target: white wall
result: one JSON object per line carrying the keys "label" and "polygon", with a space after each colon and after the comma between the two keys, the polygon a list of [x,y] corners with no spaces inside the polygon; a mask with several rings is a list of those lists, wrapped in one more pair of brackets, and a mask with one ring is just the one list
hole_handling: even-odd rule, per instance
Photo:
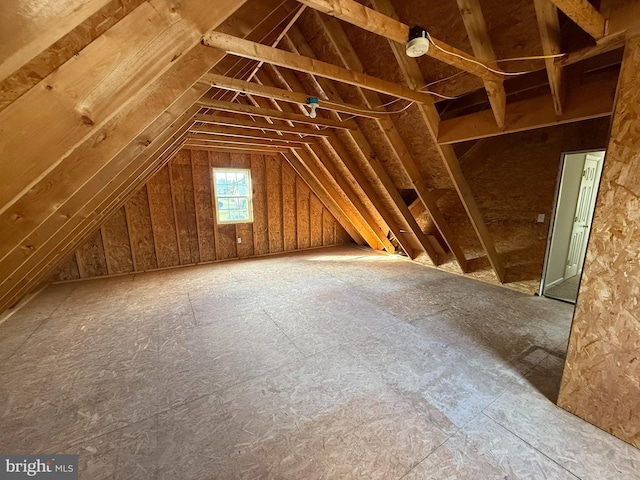
{"label": "white wall", "polygon": [[556,282],[563,280],[570,239],[572,230],[576,206],[586,153],[577,153],[565,155],[557,206],[553,228],[553,234],[548,259],[545,281],[545,288],[551,286]]}

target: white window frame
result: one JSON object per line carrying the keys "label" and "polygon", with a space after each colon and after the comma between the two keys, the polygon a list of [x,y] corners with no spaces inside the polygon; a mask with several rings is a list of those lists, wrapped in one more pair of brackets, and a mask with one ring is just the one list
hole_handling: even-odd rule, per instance
{"label": "white window frame", "polygon": [[[253,223],[254,214],[253,213],[253,203],[252,199],[253,193],[252,186],[251,169],[235,168],[229,168],[217,167],[212,169],[212,180],[214,192],[216,216],[216,220],[218,224],[238,224]],[[216,180],[216,174],[221,172],[230,173],[246,173],[248,178],[247,195],[218,195]],[[220,198],[246,198],[248,203],[249,219],[241,219],[221,220],[220,215],[220,210],[218,206]]]}

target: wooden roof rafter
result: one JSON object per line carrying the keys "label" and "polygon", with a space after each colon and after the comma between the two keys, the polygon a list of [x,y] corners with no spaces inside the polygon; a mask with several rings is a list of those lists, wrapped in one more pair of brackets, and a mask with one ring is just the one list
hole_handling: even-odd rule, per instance
{"label": "wooden roof rafter", "polygon": [[[321,12],[357,26],[363,29],[382,36],[404,46],[409,38],[410,27],[396,19],[360,4],[353,0],[297,0],[302,3]],[[437,48],[430,48],[427,55],[462,70],[487,80],[501,80],[500,74],[491,71],[491,67],[478,59],[439,40],[432,38],[432,42]]]}
{"label": "wooden roof rafter", "polygon": [[282,50],[217,32],[212,32],[204,37],[203,42],[207,46],[219,49],[229,54],[266,62],[272,65],[288,68],[302,72],[320,76],[370,90],[419,103],[428,103],[432,101],[429,95],[397,84],[356,72],[352,72],[346,69],[331,64],[307,57],[293,54]]}
{"label": "wooden roof rafter", "polygon": [[286,153],[290,152],[291,147],[266,147],[254,145],[225,145],[219,144],[203,143],[187,139],[183,145],[185,148],[224,153],[241,153],[245,152],[274,155],[272,154]]}
{"label": "wooden roof rafter", "polygon": [[[557,9],[550,0],[534,0],[535,9],[544,55],[551,57],[561,53],[561,35]],[[563,73],[562,66],[556,62],[553,58],[546,58],[545,63],[550,87],[554,103],[554,108],[557,115],[562,115],[563,111],[565,94],[565,82],[563,82]]]}
{"label": "wooden roof rafter", "polygon": [[[456,0],[463,19],[470,43],[476,57],[496,69],[496,57],[488,31],[479,0]],[[507,94],[502,80],[496,80],[482,79],[496,120],[497,127],[501,128],[504,126],[506,111]]]}
{"label": "wooden roof rafter", "polygon": [[[377,195],[370,192],[368,188],[368,184],[361,171],[357,168],[351,174],[355,174],[355,184],[363,191],[364,195],[371,204],[380,217],[380,220],[376,220],[359,198],[351,182],[335,171],[332,175],[344,193],[360,214],[372,228],[375,234],[385,249],[390,253],[395,253],[395,248],[387,237],[389,231],[399,234],[400,230],[390,219],[385,209],[381,204]],[[310,154],[314,157],[319,159],[327,157],[327,151],[331,157],[348,164],[352,162],[350,154],[335,134],[335,130],[325,130],[331,138],[320,137],[317,144],[304,148],[312,150]],[[288,90],[294,93],[293,88],[297,86],[296,80],[291,74],[287,80],[283,77],[284,72],[279,71],[276,67],[272,67],[273,71],[277,74],[281,82],[287,86]],[[283,110],[292,110],[295,105],[300,111],[304,108],[299,104],[289,105],[280,103],[279,108]],[[269,87],[274,85],[266,76],[266,72],[257,78],[263,84],[269,82]],[[403,249],[412,257],[413,253],[406,242],[400,242]],[[334,111],[326,110],[333,120],[341,121],[339,116]],[[288,33],[284,40],[290,44],[289,34],[299,32],[295,25]],[[325,92],[320,89],[315,93],[326,97]],[[321,162],[325,169],[328,169],[327,161]],[[278,104],[272,98],[271,102]],[[352,131],[358,132],[359,128]]]}
{"label": "wooden roof rafter", "polygon": [[[383,136],[387,141],[398,163],[410,179],[415,190],[424,203],[440,233],[452,252],[462,271],[467,271],[467,261],[451,229],[445,220],[429,190],[415,162],[390,116],[386,116],[375,120]],[[324,29],[334,48],[343,62],[345,67],[353,71],[363,72],[364,68],[354,51],[353,47],[338,21],[332,17],[322,18],[316,14],[318,22]],[[379,96],[374,92],[358,89],[359,93],[363,101],[368,108],[380,108],[383,103]],[[432,259],[437,266],[439,262],[438,255],[438,249],[435,249],[436,258]]]}
{"label": "wooden roof rafter", "polygon": [[[319,183],[342,207],[345,212],[349,212],[350,217],[355,221],[354,225],[358,225],[358,230],[371,246],[377,245],[390,251],[396,251],[372,219],[352,194],[351,190],[346,182],[341,181],[338,175],[332,175],[316,155],[312,145],[305,145],[299,157],[302,162]],[[269,102],[276,108],[287,113],[292,113],[293,109],[289,103],[280,104],[275,100],[258,97],[251,99],[256,106],[264,106]],[[272,83],[263,73],[259,71],[255,79],[263,85],[273,87]],[[276,121],[272,120],[275,128],[286,127],[288,122],[284,120]],[[347,199],[346,203],[339,198],[342,196]],[[319,141],[326,141],[324,137],[319,137]],[[301,109],[305,107],[298,105]]]}
{"label": "wooden roof rafter", "polygon": [[[320,130],[305,126],[278,125],[265,121],[214,115],[196,114],[193,119],[196,122],[204,124],[231,127],[240,127],[250,129],[255,129],[265,131],[288,133],[312,136],[329,136],[329,129]],[[215,133],[215,129],[209,129],[208,132]]]}
{"label": "wooden roof rafter", "polygon": [[235,137],[258,140],[273,139],[284,140],[293,143],[308,143],[313,136],[309,135],[302,136],[298,134],[284,133],[280,133],[276,135],[255,129],[248,129],[240,127],[236,127],[214,126],[206,124],[204,125],[194,125],[189,130],[190,133],[203,134],[213,134],[217,136]]}
{"label": "wooden roof rafter", "polygon": [[258,146],[265,147],[275,147],[290,148],[299,147],[301,143],[307,143],[315,141],[311,137],[307,140],[302,139],[298,142],[294,143],[289,140],[278,140],[276,135],[268,139],[257,139],[245,137],[232,137],[213,134],[189,133],[185,136],[189,140],[193,140],[198,142],[207,144],[236,145]]}
{"label": "wooden roof rafter", "polygon": [[312,119],[309,115],[293,114],[275,110],[245,105],[239,103],[225,102],[203,98],[197,102],[199,106],[209,109],[220,111],[260,117],[291,121],[291,122],[298,123],[316,125],[323,127],[346,129],[355,129],[357,126],[354,121],[337,121],[317,117]]}
{"label": "wooden roof rafter", "polygon": [[606,30],[606,20],[602,14],[587,0],[548,0],[550,1],[581,28],[595,39],[598,40],[605,36]]}
{"label": "wooden roof rafter", "polygon": [[[396,19],[360,4],[353,0],[298,0],[305,5],[376,34],[380,35],[397,44],[405,46],[409,39],[410,27]],[[479,77],[483,80],[498,126],[503,122],[506,103],[506,94],[502,85],[504,78],[500,69],[484,61],[454,47],[429,36],[431,46],[426,54],[431,57]],[[474,50],[478,49],[483,55],[488,53],[487,47],[481,45],[486,42],[480,29],[482,14],[479,6],[471,1],[465,0],[466,15],[465,24],[469,24],[468,31],[473,32],[470,37]],[[423,88],[424,84],[413,87],[418,91]]]}
{"label": "wooden roof rafter", "polygon": [[[281,101],[300,104],[305,104],[310,95],[300,92],[293,92],[277,88],[227,77],[221,75],[209,73],[203,76],[199,81],[214,87],[226,90],[264,97]],[[337,102],[324,98],[320,98],[319,109],[325,109],[356,116],[360,116],[370,118],[376,118],[382,114],[372,111],[366,110],[361,107],[342,102]]]}
{"label": "wooden roof rafter", "polygon": [[[455,189],[480,242],[485,251],[497,278],[501,283],[505,283],[505,268],[502,260],[496,249],[492,238],[485,223],[484,218],[474,198],[470,187],[462,171],[456,154],[450,145],[438,145],[437,140],[440,118],[434,104],[429,105],[418,105],[419,111],[427,129],[437,147],[438,151]],[[424,84],[424,79],[415,59],[406,56],[403,48],[398,43],[388,40],[407,84],[414,87]],[[390,0],[372,0],[374,8],[391,18],[398,18]]]}
{"label": "wooden roof rafter", "polygon": [[[55,151],[48,150],[48,171],[34,180],[33,187],[11,203],[3,203],[4,212],[0,216],[8,218],[2,231],[4,253],[0,254],[0,304],[7,307],[42,279],[57,261],[61,246],[77,246],[84,230],[98,227],[89,218],[102,218],[108,207],[125,189],[136,190],[145,179],[137,174],[160,142],[168,135],[175,146],[181,145],[183,138],[175,138],[175,129],[189,129],[194,113],[191,107],[206,91],[206,85],[193,83],[225,56],[197,44],[199,34],[191,50],[173,59],[168,69],[145,88],[141,85],[158,71],[148,72],[137,79],[138,94],[132,95],[123,103],[111,97],[109,88],[92,89],[96,102],[109,108],[100,112],[100,122],[82,123],[83,137],[60,162]],[[82,51],[80,58],[58,69],[53,89],[38,91],[31,89],[3,111],[3,131],[8,132],[17,125],[14,113],[22,111],[26,116],[35,97],[46,91],[50,102],[55,96],[66,95],[62,86],[67,75],[82,62],[96,62],[108,70],[120,67],[127,57],[123,53],[141,46],[131,42],[121,49],[118,38],[135,25],[140,15],[137,8],[110,30],[109,40],[121,53],[113,64],[100,59],[111,50],[98,47],[108,40],[95,41]],[[230,7],[229,15],[243,2],[225,2],[214,9],[199,0],[173,12],[172,19],[177,20],[186,12],[195,23],[181,22],[180,28],[203,28],[213,17],[215,22],[222,22],[228,16],[217,9]],[[252,36],[273,28],[273,20],[278,21],[278,13],[266,23],[264,15],[247,16],[240,33]],[[252,5],[251,11],[263,10],[267,13],[287,3],[283,0],[270,1]],[[75,77],[74,86],[76,93],[95,82],[100,85],[100,78],[82,74],[82,81]],[[38,111],[48,112],[46,101],[38,103]],[[43,136],[29,141],[31,145],[48,141]],[[79,100],[67,95],[71,107]],[[193,9],[205,8],[206,12],[195,14]],[[161,54],[150,49],[147,53],[151,56]],[[5,135],[2,140],[17,139],[11,135]],[[61,119],[59,104],[54,112]],[[155,11],[154,15],[164,15],[165,11]],[[48,128],[48,133],[63,125]],[[5,149],[2,158],[10,158]],[[180,40],[191,42],[191,36]],[[73,136],[67,136],[64,141],[69,142]],[[231,22],[229,31],[236,31]],[[91,157],[92,163],[82,160]],[[144,34],[154,33],[147,29]]]}
{"label": "wooden roof rafter", "polygon": [[[353,131],[345,131],[358,150],[362,161],[368,164],[396,210],[398,216],[406,226],[401,226],[379,199],[379,195],[371,188],[369,182],[363,174],[361,168],[351,157],[334,132],[330,142],[331,148],[336,149],[338,156],[362,189],[368,199],[380,214],[407,255],[413,259],[422,251],[430,250],[432,257],[437,259],[438,254],[433,243],[429,239],[421,230],[408,208],[401,196],[388,174],[374,153],[373,149],[360,129]],[[289,40],[289,45],[297,52],[310,57],[314,54],[298,28],[293,27],[285,38]],[[333,100],[342,101],[341,97],[329,79],[320,77],[316,79],[311,76],[319,93]],[[284,79],[291,89],[294,78]],[[340,119],[339,115],[335,112],[330,112],[333,118]],[[292,77],[284,70],[281,75]]]}

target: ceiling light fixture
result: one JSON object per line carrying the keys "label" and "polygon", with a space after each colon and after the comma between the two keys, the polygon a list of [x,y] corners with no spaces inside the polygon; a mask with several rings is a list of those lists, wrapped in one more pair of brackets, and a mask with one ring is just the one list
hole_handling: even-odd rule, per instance
{"label": "ceiling light fixture", "polygon": [[319,104],[319,99],[316,97],[308,97],[306,100],[306,104],[310,109],[310,110],[309,114],[310,118],[316,118],[317,114],[316,110]]}
{"label": "ceiling light fixture", "polygon": [[427,31],[423,28],[419,26],[412,26],[409,32],[409,38],[406,47],[406,55],[413,58],[419,57],[427,53],[429,49],[429,40],[427,37]]}

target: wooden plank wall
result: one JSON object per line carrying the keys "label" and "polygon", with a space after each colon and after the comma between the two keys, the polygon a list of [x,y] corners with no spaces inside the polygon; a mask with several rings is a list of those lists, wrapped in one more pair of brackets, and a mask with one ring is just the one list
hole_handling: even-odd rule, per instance
{"label": "wooden plank wall", "polygon": [[640,449],[640,315],[640,265],[638,253],[640,249],[640,109],[640,91],[638,87],[637,72],[640,67],[640,35],[627,42],[619,85],[611,135],[603,170],[602,178],[570,337],[568,353],[558,402],[560,406]]}
{"label": "wooden plank wall", "polygon": [[[50,279],[59,281],[147,271],[177,266],[256,256],[345,243],[352,240],[288,163],[279,156],[236,153],[231,154],[184,149],[160,171],[59,267]],[[251,168],[253,184],[254,222],[250,224],[216,225],[211,170],[215,167]]]}

